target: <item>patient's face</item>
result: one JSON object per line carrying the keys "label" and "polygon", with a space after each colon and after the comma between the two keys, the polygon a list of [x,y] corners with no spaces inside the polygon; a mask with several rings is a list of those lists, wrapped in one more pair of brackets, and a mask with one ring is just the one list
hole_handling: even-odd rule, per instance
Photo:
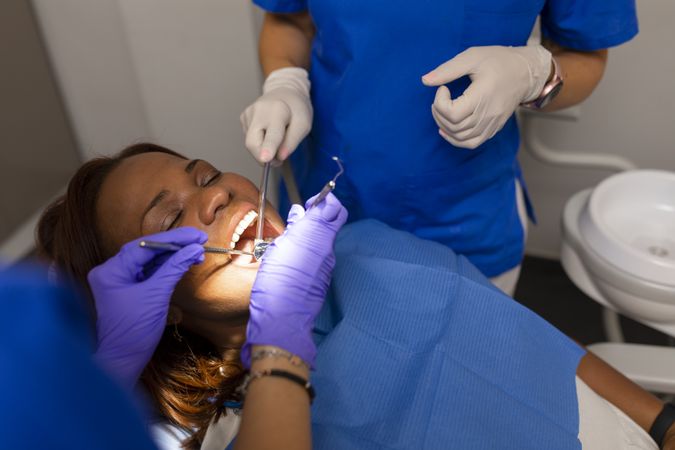
{"label": "patient's face", "polygon": [[[110,255],[115,254],[124,243],[142,236],[181,226],[192,226],[205,231],[209,237],[207,245],[231,248],[237,226],[249,223],[249,227],[243,232],[235,248],[252,250],[256,221],[245,218],[249,212],[257,210],[258,190],[248,179],[232,173],[221,173],[208,163],[200,160],[191,161],[167,154],[154,152],[137,155],[124,160],[109,175],[103,184],[97,204],[97,222],[102,235],[104,249]],[[173,304],[179,307],[187,321],[216,319],[244,323],[247,318],[250,293],[259,265],[252,257],[217,254],[206,254],[204,263],[192,267],[179,284],[172,299]],[[274,209],[267,205],[264,238],[274,238],[283,231],[284,224]]]}

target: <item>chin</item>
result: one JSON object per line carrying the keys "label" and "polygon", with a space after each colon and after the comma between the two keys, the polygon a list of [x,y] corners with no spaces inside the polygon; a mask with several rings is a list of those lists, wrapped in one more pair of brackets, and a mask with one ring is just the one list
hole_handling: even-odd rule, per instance
{"label": "chin", "polygon": [[209,276],[201,282],[193,284],[193,291],[196,297],[206,299],[211,303],[221,303],[229,309],[235,308],[242,308],[247,309],[250,300],[251,290],[256,277],[259,266],[259,262],[255,262],[249,263],[245,261],[233,261],[225,266],[217,266],[215,270],[211,272]]}

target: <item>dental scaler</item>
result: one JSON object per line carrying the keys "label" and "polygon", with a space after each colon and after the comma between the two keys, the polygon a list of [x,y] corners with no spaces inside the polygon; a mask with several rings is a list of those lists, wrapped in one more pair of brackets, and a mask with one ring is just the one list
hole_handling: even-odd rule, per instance
{"label": "dental scaler", "polygon": [[[162,250],[169,251],[177,251],[184,247],[171,243],[167,243],[152,241],[143,240],[139,242],[139,246],[143,248]],[[238,250],[219,247],[208,246],[204,246],[205,253],[218,253],[225,254],[248,255],[252,255],[252,253],[244,251]]]}
{"label": "dental scaler", "polygon": [[[263,239],[264,215],[266,201],[268,181],[269,178],[270,164],[266,163],[263,169],[263,174],[260,186],[258,219],[257,226],[256,237],[254,241],[254,248],[253,255],[257,261],[261,259],[271,242],[268,242]],[[331,157],[337,164],[339,169],[337,174],[332,179],[327,182],[307,210],[312,209],[323,201],[329,193],[335,189],[337,179],[343,174],[344,169],[339,158],[335,156]]]}
{"label": "dental scaler", "polygon": [[332,180],[328,181],[324,186],[318,195],[307,210],[311,209],[321,203],[329,193],[335,189],[337,178],[342,175],[344,171],[344,169],[339,158],[335,156],[331,157],[338,165],[339,169],[338,173],[334,176]]}

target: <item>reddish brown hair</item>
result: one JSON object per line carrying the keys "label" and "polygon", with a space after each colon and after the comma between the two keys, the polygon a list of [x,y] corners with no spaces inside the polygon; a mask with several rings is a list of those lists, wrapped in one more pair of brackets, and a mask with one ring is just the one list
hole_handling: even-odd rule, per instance
{"label": "reddish brown hair", "polygon": [[[238,400],[235,389],[240,384],[243,374],[238,349],[224,355],[205,339],[180,327],[166,329],[153,357],[144,370],[141,380],[153,399],[160,414],[173,424],[185,429],[192,434],[184,443],[185,448],[199,448],[209,424],[223,415],[225,401]],[[101,187],[108,174],[125,159],[139,154],[153,152],[165,153],[184,158],[180,153],[153,144],[143,143],[126,148],[115,156],[96,158],[84,164],[71,179],[66,194],[58,199],[45,210],[38,224],[36,235],[39,254],[54,264],[60,276],[65,276],[83,286],[87,287],[87,275],[90,270],[112,256],[118,249],[111,253],[105,251],[96,218],[96,205]]]}

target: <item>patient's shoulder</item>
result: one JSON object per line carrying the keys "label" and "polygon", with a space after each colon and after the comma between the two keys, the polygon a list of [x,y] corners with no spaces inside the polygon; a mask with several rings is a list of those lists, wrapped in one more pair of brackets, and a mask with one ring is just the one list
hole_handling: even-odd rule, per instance
{"label": "patient's shoulder", "polygon": [[453,251],[447,247],[435,242],[421,239],[408,232],[395,229],[382,222],[372,219],[368,219],[351,223],[343,227],[336,240],[336,252],[344,252],[395,259],[408,259],[423,252],[430,251],[434,254],[444,259],[457,257]]}
{"label": "patient's shoulder", "polygon": [[484,278],[480,272],[464,257],[455,253],[452,249],[440,243],[420,238],[408,232],[395,229],[377,220],[369,219],[351,223],[345,226],[338,235],[335,248],[338,261],[344,262],[350,258],[359,257],[369,257],[417,265],[451,271],[470,278],[479,279]]}

